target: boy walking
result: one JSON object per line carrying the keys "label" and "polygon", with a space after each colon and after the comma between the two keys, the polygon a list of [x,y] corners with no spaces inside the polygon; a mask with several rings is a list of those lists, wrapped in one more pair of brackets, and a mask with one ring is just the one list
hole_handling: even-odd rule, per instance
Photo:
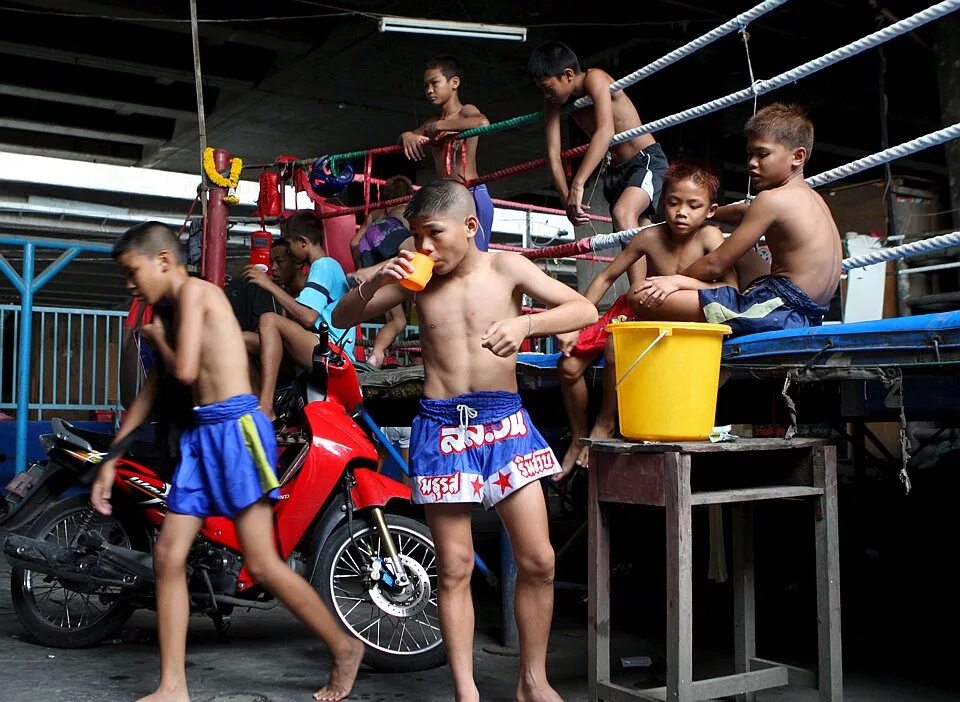
{"label": "boy walking", "polygon": [[[168,226],[149,221],[128,230],[115,245],[112,254],[125,273],[130,291],[150,305],[163,301],[173,304],[176,329],[166,329],[156,320],[143,328],[143,334],[178,381],[192,387],[194,424],[183,432],[180,442],[181,454],[167,502],[168,510],[154,548],[161,675],[157,691],[142,700],[152,702],[189,700],[185,670],[186,637],[190,607],[185,562],[205,516],[220,515],[233,518],[249,572],[259,583],[272,592],[325,642],[335,659],[329,683],[313,696],[320,700],[341,700],[350,693],[363,653],[363,644],[345,635],[309,584],[281,561],[275,547],[271,500],[280,497],[275,473],[276,443],[271,423],[259,411],[248,381],[247,362],[240,327],[221,288],[187,275],[176,236]],[[125,416],[114,445],[148,418],[158,392],[156,373],[152,373]],[[91,502],[99,513],[109,515],[116,459],[109,459],[100,468],[92,487]]]}
{"label": "boy walking", "polygon": [[[420,412],[411,430],[411,475],[414,500],[424,506],[438,552],[440,625],[453,674],[456,701],[478,700],[480,696],[473,677],[473,640],[474,618],[470,587],[473,559],[471,514],[473,503],[496,508],[510,539],[518,569],[515,610],[520,634],[520,676],[516,692],[518,700],[555,702],[561,699],[546,680],[546,653],[553,603],[554,553],[550,543],[545,502],[538,480],[561,470],[558,461],[520,404],[516,382],[516,354],[526,336],[576,330],[597,320],[596,308],[576,292],[542,272],[534,263],[514,253],[489,254],[480,251],[473,242],[479,228],[474,202],[464,185],[441,179],[416,192],[405,211],[419,251],[434,260],[433,277],[423,291],[414,294],[397,284],[413,271],[411,252],[402,251],[368,281],[346,295],[334,311],[334,323],[351,325],[376,316],[409,298],[418,306],[421,323],[421,345],[426,378]],[[525,293],[552,308],[540,314],[523,316],[520,304]]]}
{"label": "boy walking", "polygon": [[[697,289],[738,284],[735,273],[729,268],[714,282],[706,283],[676,275],[692,263],[719,247],[724,242],[719,228],[705,224],[706,220],[717,212],[718,178],[707,169],[691,162],[680,161],[671,165],[664,176],[663,191],[665,223],[643,231],[636,235],[610,265],[594,279],[584,294],[591,303],[598,303],[617,279],[644,256],[648,274],[655,276],[669,276],[678,289]],[[603,353],[604,359],[602,404],[596,421],[589,434],[590,438],[604,438],[613,436],[617,413],[616,376],[611,339],[607,326],[613,319],[624,317],[631,320],[635,318],[624,295],[615,301],[599,322],[580,333],[574,332],[558,335],[562,355],[558,363],[563,397],[571,427],[572,441],[562,463],[563,472],[553,478],[560,481],[576,466],[589,467],[589,448],[580,446],[580,439],[587,435],[588,388],[583,376],[587,368]]]}
{"label": "boy walking", "polygon": [[324,246],[324,231],[322,223],[312,212],[304,210],[294,213],[281,226],[281,232],[288,245],[289,255],[297,266],[309,263],[307,282],[295,299],[273,281],[268,274],[252,267],[246,269],[245,274],[251,282],[262,287],[272,294],[287,313],[286,317],[272,313],[261,314],[258,328],[261,383],[259,397],[261,409],[270,420],[274,418],[273,401],[281,362],[285,352],[300,368],[309,368],[317,341],[315,331],[324,321],[330,328],[330,338],[339,344],[345,352],[352,356],[355,343],[355,329],[340,329],[332,323],[331,314],[336,304],[349,288],[342,268],[337,261],[327,256]]}
{"label": "boy walking", "polygon": [[[544,120],[548,161],[554,186],[564,202],[568,218],[575,226],[588,223],[589,203],[583,203],[585,184],[609,151],[610,165],[602,173],[605,198],[609,204],[615,230],[620,231],[651,223],[659,202],[663,176],[667,166],[666,156],[651,134],[642,135],[611,147],[611,140],[615,134],[640,126],[641,121],[635,106],[622,90],[611,93],[612,77],[603,70],[593,68],[582,72],[577,55],[562,42],[548,42],[536,48],[528,61],[527,72],[544,93]],[[594,104],[572,111],[570,115],[577,125],[590,136],[589,147],[568,188],[561,157],[561,139],[560,118],[564,107],[585,95],[590,97]],[[632,285],[643,279],[643,264],[631,268],[628,274]]]}
{"label": "boy walking", "polygon": [[[489,121],[474,104],[462,104],[459,97],[463,73],[459,62],[451,55],[438,55],[426,63],[423,78],[427,100],[439,108],[439,115],[430,118],[416,129],[402,133],[399,140],[408,159],[420,161],[425,157],[425,147],[430,148],[437,177],[451,179],[461,183],[472,182],[478,178],[476,155],[479,137],[470,137],[465,144],[458,144],[455,139],[433,144],[434,139],[442,136],[488,125]],[[494,207],[486,186],[481,183],[468,188],[474,199],[479,226],[475,239],[476,247],[484,253],[488,249],[492,232]],[[464,163],[462,148],[466,150]]]}
{"label": "boy walking", "polygon": [[713,322],[731,325],[734,335],[820,325],[838,286],[841,274],[842,250],[838,230],[826,202],[804,181],[804,168],[813,147],[814,128],[810,120],[800,106],[775,103],[758,111],[746,124],[748,170],[758,196],[750,203],[721,206],[712,219],[737,227],[721,246],[686,268],[681,275],[703,281],[714,281],[753,247],[765,235],[771,256],[771,274],[752,281],[741,294],[734,286],[684,291],[671,278],[653,277],[641,284],[630,296],[631,306],[639,318]]}

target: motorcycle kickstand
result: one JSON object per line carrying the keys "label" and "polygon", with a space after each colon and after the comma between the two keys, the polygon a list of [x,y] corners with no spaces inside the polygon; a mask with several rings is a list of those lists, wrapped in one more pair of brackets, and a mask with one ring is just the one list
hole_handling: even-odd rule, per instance
{"label": "motorcycle kickstand", "polygon": [[201,566],[200,570],[207,589],[211,607],[205,613],[213,619],[218,636],[221,641],[225,641],[229,638],[227,635],[232,623],[221,613],[217,605],[216,597],[209,577],[207,568]]}

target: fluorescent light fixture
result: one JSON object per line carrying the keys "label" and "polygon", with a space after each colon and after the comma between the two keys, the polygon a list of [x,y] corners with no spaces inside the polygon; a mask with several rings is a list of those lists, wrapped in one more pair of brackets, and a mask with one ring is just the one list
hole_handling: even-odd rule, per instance
{"label": "fluorescent light fixture", "polygon": [[520,41],[526,41],[527,27],[460,22],[403,17],[384,16],[379,19],[379,31],[384,32],[402,32],[406,33],[440,35],[457,37]]}

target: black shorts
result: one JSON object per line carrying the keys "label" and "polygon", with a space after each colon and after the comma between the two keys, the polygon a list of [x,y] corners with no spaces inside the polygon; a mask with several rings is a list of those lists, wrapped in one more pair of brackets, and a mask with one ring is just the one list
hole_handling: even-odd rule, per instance
{"label": "black shorts", "polygon": [[650,206],[640,216],[653,219],[659,204],[664,175],[669,165],[666,157],[658,142],[638,152],[625,162],[611,165],[606,169],[603,179],[604,196],[612,209],[627,187],[639,187],[650,196]]}

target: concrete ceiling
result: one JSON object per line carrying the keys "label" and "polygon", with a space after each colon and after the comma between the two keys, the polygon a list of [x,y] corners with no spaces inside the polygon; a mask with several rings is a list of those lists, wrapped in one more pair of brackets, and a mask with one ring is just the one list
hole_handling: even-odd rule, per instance
{"label": "concrete ceiling", "polygon": [[[537,42],[558,38],[574,47],[587,65],[603,67],[616,76],[631,72],[754,5],[752,0],[561,3],[538,0],[435,1],[366,0],[335,5],[307,0],[277,0],[266,5],[199,1],[199,16],[206,20],[200,27],[207,142],[254,163],[270,162],[281,153],[304,157],[389,144],[430,114],[421,89],[422,63],[441,51],[456,54],[465,68],[463,95],[495,121],[539,109],[539,96],[522,72],[527,55]],[[0,150],[197,173],[199,145],[188,2],[34,0],[3,3],[0,19]],[[769,77],[876,30],[879,16],[904,17],[928,5],[924,2],[853,0],[794,0],[750,26],[750,51],[756,77]],[[817,125],[818,145],[811,171],[818,172],[881,148],[880,55],[874,50],[761,100],[786,99],[807,104]],[[734,34],[629,90],[645,121],[655,119],[745,87],[749,83],[743,41]],[[932,25],[885,47],[889,142],[895,144],[941,127],[934,49],[938,29]],[[720,168],[728,198],[744,190],[741,125],[753,106],[745,104],[657,135],[670,156],[696,156]],[[395,14],[529,26],[527,44],[379,33],[370,14]],[[129,224],[119,220],[92,225],[83,219],[21,212],[19,217],[0,216],[0,233],[111,240]],[[542,156],[543,142],[538,124],[483,138],[480,153],[481,173]],[[555,205],[545,170],[493,183],[493,195]],[[188,201],[161,201],[146,195],[116,197],[110,202],[131,212],[184,216]],[[896,166],[896,170],[945,184],[943,151],[933,150]],[[103,201],[92,182],[43,194],[79,204]],[[377,160],[374,174],[407,173],[423,183],[430,175],[396,156]],[[18,182],[15,172],[0,174],[0,201],[44,188]],[[90,304],[118,303],[122,290],[107,301],[91,297]],[[569,143],[582,143],[582,135],[571,129]],[[8,298],[11,288],[0,285],[0,296]],[[255,180],[258,172],[251,168],[243,178]],[[48,295],[47,302],[61,302],[63,295]]]}

